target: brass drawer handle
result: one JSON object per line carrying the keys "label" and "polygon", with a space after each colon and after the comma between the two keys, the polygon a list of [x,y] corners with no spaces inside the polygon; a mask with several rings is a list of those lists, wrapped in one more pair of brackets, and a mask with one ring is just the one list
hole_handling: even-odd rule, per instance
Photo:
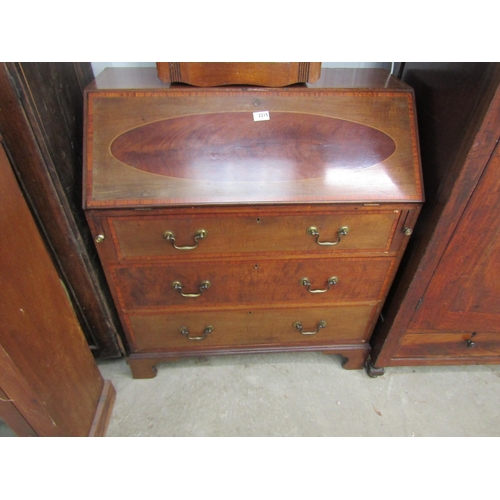
{"label": "brass drawer handle", "polygon": [[176,281],[172,282],[172,288],[175,290],[179,291],[180,294],[184,297],[191,298],[195,298],[201,296],[204,290],[207,290],[211,285],[210,281],[206,280],[200,283],[199,288],[200,292],[198,293],[184,293],[182,290],[183,286],[181,282],[180,281]]}
{"label": "brass drawer handle", "polygon": [[310,280],[306,277],[300,279],[299,282],[300,285],[308,287],[308,291],[311,293],[324,293],[330,290],[330,287],[336,285],[338,282],[338,278],[335,276],[333,276],[327,279],[327,288],[325,289],[310,289],[311,285]]}
{"label": "brass drawer handle", "polygon": [[325,328],[327,325],[326,321],[322,320],[318,322],[316,331],[308,332],[303,331],[303,327],[301,322],[295,322],[293,323],[293,327],[299,330],[301,334],[306,335],[313,335],[318,333],[320,329]]}
{"label": "brass drawer handle", "polygon": [[198,247],[198,241],[207,238],[207,230],[201,229],[196,231],[194,235],[195,245],[189,246],[177,246],[175,243],[175,236],[174,232],[169,230],[165,231],[162,235],[167,241],[171,241],[174,248],[178,250],[192,250]]}
{"label": "brass drawer handle", "polygon": [[320,236],[319,231],[316,227],[312,226],[307,229],[307,234],[311,236],[316,236],[316,243],[323,246],[334,246],[340,243],[342,236],[347,236],[349,232],[349,226],[344,226],[340,227],[337,232],[338,237],[337,241],[332,242],[324,241],[319,241]]}
{"label": "brass drawer handle", "polygon": [[204,330],[202,336],[198,336],[194,337],[190,336],[189,331],[186,327],[181,327],[180,332],[183,335],[190,340],[200,341],[205,339],[210,332],[211,334],[213,330],[213,326],[207,326]]}

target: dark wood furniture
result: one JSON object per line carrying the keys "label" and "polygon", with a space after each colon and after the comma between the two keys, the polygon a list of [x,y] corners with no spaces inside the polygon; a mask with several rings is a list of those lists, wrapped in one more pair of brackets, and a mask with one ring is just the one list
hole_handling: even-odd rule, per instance
{"label": "dark wood furniture", "polygon": [[4,149],[0,136],[0,227],[2,234],[0,241],[0,267],[2,279],[0,290],[0,311],[2,322],[0,333],[0,417],[18,436],[105,436],[115,397],[115,392],[111,382],[103,380],[93,358],[67,294],[21,192]]}
{"label": "dark wood furniture", "polygon": [[194,355],[317,350],[347,358],[344,368],[362,368],[370,349],[368,340],[416,220],[423,198],[412,89],[381,70],[324,70],[320,82],[277,89],[244,87],[195,88],[182,85],[163,85],[150,68],[136,69],[107,69],[85,91],[85,211],[128,339],[128,358],[134,377],[154,377],[157,363]]}
{"label": "dark wood furniture", "polygon": [[500,153],[498,144],[500,137],[500,63],[406,63],[401,77],[414,87],[416,95],[427,202],[422,212],[400,273],[385,307],[383,321],[379,322],[372,338],[372,350],[368,372],[374,376],[381,374],[386,366],[500,363],[500,212],[498,208],[500,197]]}
{"label": "dark wood furniture", "polygon": [[241,85],[256,85],[268,87],[281,87],[298,83],[314,83],[319,79],[321,72],[321,62],[276,62],[270,63],[242,62],[157,62],[158,77],[165,83],[172,83],[179,82],[202,87],[207,87],[236,84]]}
{"label": "dark wood furniture", "polygon": [[83,117],[83,89],[93,78],[90,63],[0,63],[0,131],[13,168],[20,183],[22,190],[39,226],[57,270],[65,285],[90,347],[96,357],[105,358],[121,357],[123,351],[120,345],[120,325],[82,208],[81,198]]}

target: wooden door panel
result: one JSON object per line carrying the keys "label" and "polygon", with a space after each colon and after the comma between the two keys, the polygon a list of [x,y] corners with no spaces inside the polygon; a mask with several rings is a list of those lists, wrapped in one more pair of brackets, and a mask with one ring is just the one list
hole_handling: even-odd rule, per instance
{"label": "wooden door panel", "polygon": [[500,195],[500,149],[498,144],[454,234],[443,257],[423,298],[422,305],[414,316],[409,326],[409,330],[449,330],[462,331],[470,329],[496,332],[500,330],[500,211],[497,206]]}
{"label": "wooden door panel", "polygon": [[18,436],[36,437],[38,435],[19,411],[14,404],[4,392],[0,388],[0,416],[4,423]]}
{"label": "wooden door panel", "polygon": [[88,343],[97,357],[120,357],[119,324],[102,271],[95,255],[95,248],[81,207],[82,163],[83,88],[93,77],[90,63],[54,62],[0,62],[0,130],[14,171],[21,182],[30,207],[49,246],[54,262],[67,289]]}
{"label": "wooden door panel", "polygon": [[103,390],[105,384],[92,355],[69,299],[17,182],[4,149],[0,144],[0,228],[3,236],[0,240],[0,273],[2,280],[0,290],[0,315],[2,322],[0,333],[0,397],[9,404],[0,411],[14,431],[22,435],[59,436],[88,436],[97,417],[97,411],[101,406]]}

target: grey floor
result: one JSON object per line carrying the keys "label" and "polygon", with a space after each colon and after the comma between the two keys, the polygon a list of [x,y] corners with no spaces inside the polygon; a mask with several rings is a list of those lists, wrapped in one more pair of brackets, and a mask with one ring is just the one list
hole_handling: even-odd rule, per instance
{"label": "grey floor", "polygon": [[[100,361],[98,365],[105,379],[111,380],[118,392],[107,436],[229,436],[331,436],[361,437],[376,436],[456,436],[500,436],[500,366],[408,367],[388,368],[384,376],[374,379],[369,378],[364,371],[348,371],[341,368],[340,357],[313,353],[287,353],[283,354],[245,355],[194,358],[159,365],[156,379],[139,380],[133,379],[125,360]],[[0,436],[10,435],[10,429],[0,424]]]}

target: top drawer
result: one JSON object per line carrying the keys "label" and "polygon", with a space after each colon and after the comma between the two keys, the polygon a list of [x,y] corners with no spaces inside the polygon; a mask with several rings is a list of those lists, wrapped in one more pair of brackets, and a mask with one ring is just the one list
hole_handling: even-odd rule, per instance
{"label": "top drawer", "polygon": [[218,254],[235,254],[251,252],[304,252],[345,253],[362,252],[379,253],[388,252],[401,211],[393,210],[361,213],[348,210],[331,214],[317,213],[302,215],[267,215],[257,212],[253,215],[224,214],[218,215],[214,213],[197,216],[178,215],[168,216],[148,216],[108,217],[108,222],[119,260],[144,257],[151,258],[173,257],[188,258],[195,256]]}

